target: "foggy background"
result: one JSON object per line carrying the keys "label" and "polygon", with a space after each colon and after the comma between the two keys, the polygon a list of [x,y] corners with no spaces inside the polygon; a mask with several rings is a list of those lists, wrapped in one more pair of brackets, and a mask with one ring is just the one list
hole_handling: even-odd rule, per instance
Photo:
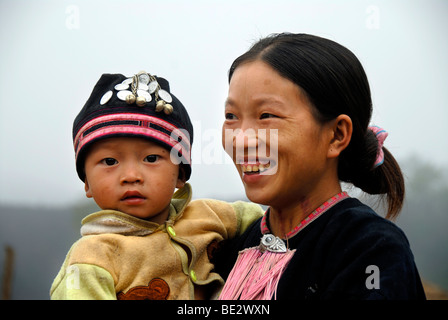
{"label": "foggy background", "polygon": [[191,1],[160,0],[152,1],[0,0],[0,276],[4,275],[5,247],[10,246],[14,251],[11,299],[48,299],[48,292],[70,246],[79,236],[80,219],[95,210],[95,205],[85,197],[83,185],[76,175],[71,133],[73,120],[84,104],[102,73],[120,73],[131,76],[142,70],[168,79],[173,92],[187,108],[194,125],[193,163],[192,184],[195,198],[211,197],[232,201],[245,198],[244,189],[236,171],[221,147],[221,126],[224,119],[223,107],[227,92],[227,73],[231,62],[259,38],[278,32],[310,33],[335,40],[353,51],[363,64],[370,82],[374,107],[373,122],[390,132],[385,145],[402,165],[407,185],[407,202],[397,223],[407,234],[422,278],[448,291],[448,234],[448,140],[446,133],[448,114],[448,19],[448,0],[439,0],[267,1],[263,0]]}

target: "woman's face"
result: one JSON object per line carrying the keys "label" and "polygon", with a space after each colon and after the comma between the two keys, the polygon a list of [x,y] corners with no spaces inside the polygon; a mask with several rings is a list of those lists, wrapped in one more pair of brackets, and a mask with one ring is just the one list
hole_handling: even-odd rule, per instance
{"label": "woman's face", "polygon": [[248,197],[251,201],[275,207],[283,207],[315,200],[320,197],[318,193],[325,192],[326,179],[328,179],[328,153],[332,133],[328,125],[319,123],[312,114],[312,107],[300,88],[292,82],[283,77],[263,61],[255,61],[240,65],[235,71],[230,82],[228,96],[225,106],[225,121],[223,125],[223,145],[233,160],[240,175]]}

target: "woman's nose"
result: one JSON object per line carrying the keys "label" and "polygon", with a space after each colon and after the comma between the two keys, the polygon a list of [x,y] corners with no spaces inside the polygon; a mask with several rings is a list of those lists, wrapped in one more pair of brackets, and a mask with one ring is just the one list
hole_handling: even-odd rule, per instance
{"label": "woman's nose", "polygon": [[251,148],[255,148],[257,145],[257,133],[255,129],[251,128],[247,128],[245,129],[241,129],[237,132],[235,134],[234,144],[238,147],[245,149]]}
{"label": "woman's nose", "polygon": [[239,129],[226,129],[224,133],[224,147],[226,152],[230,155],[236,158],[243,158],[256,153],[257,148],[258,144],[258,136],[256,130],[252,128],[247,128],[243,129],[237,128]]}

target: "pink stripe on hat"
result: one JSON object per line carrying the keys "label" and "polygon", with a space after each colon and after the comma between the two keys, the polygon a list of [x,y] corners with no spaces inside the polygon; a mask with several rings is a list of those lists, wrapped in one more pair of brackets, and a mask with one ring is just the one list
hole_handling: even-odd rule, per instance
{"label": "pink stripe on hat", "polygon": [[76,136],[74,142],[75,152],[77,157],[84,146],[93,141],[110,136],[131,135],[146,137],[159,141],[173,148],[182,154],[182,160],[191,165],[190,140],[182,130],[169,123],[158,118],[141,114],[121,113],[117,114],[106,115],[95,118],[86,123],[79,131]]}

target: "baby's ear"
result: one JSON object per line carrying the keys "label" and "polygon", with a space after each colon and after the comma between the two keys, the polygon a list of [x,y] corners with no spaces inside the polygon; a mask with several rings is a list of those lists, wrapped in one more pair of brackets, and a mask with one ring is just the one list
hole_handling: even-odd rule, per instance
{"label": "baby's ear", "polygon": [[186,181],[184,180],[178,179],[178,181],[176,187],[178,189],[180,189],[184,187],[186,183]]}
{"label": "baby's ear", "polygon": [[87,177],[85,180],[85,187],[86,197],[88,198],[92,198],[93,196],[88,184]]}
{"label": "baby's ear", "polygon": [[181,188],[185,185],[186,181],[185,177],[186,177],[185,171],[182,165],[179,165],[179,173],[177,181],[176,188],[180,189]]}

